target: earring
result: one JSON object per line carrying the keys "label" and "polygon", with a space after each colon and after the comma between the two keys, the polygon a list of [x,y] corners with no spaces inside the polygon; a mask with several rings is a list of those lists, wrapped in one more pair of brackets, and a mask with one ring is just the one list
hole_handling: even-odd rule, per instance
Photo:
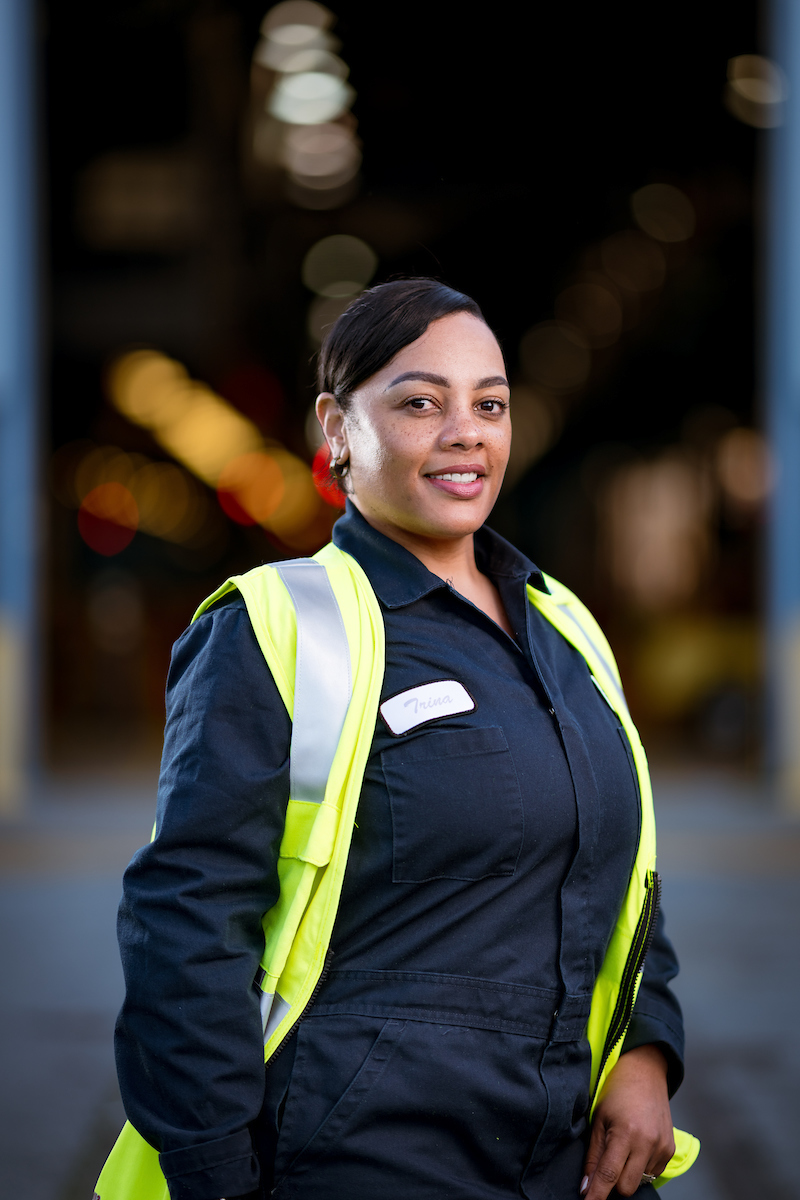
{"label": "earring", "polygon": [[344,461],[344,463],[338,455],[331,457],[329,466],[332,474],[338,479],[343,479],[349,470],[349,460]]}

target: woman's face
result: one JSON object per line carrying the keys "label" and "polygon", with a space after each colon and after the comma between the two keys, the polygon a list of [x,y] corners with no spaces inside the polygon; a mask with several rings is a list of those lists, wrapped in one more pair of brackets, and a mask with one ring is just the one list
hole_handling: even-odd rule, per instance
{"label": "woman's face", "polygon": [[469,536],[484,523],[498,496],[509,454],[511,435],[508,386],[501,351],[493,334],[481,320],[463,312],[433,321],[421,337],[398,352],[392,360],[354,392],[346,412],[342,414],[331,395],[320,396],[317,410],[333,454],[349,462],[350,497],[369,522],[389,536],[402,533],[438,540]]}

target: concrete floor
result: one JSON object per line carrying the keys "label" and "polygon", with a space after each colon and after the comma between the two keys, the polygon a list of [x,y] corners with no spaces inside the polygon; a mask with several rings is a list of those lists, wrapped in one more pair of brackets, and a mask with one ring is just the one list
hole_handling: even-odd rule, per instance
{"label": "concrete floor", "polygon": [[675,776],[658,779],[659,863],[664,879],[664,905],[668,926],[683,966],[675,987],[684,1009],[687,1037],[686,1080],[674,1103],[675,1122],[699,1135],[704,1147],[696,1168],[668,1188],[669,1200],[786,1200],[795,1194],[796,1152],[800,1145],[800,1030],[798,1000],[800,982],[800,823],[775,815],[759,787],[722,776]]}
{"label": "concrete floor", "polygon": [[60,780],[41,790],[23,820],[2,828],[0,841],[0,999],[0,1200],[89,1200],[102,1160],[124,1119],[115,1081],[112,1045],[113,1023],[124,991],[114,932],[122,871],[136,848],[148,839],[154,808],[154,780]]}
{"label": "concrete floor", "polygon": [[[685,1010],[688,1037],[687,1080],[674,1103],[676,1123],[698,1134],[704,1147],[696,1168],[663,1193],[671,1200],[789,1200],[800,1120],[800,1052],[798,932],[800,921],[800,825],[775,816],[757,785],[716,773],[661,774],[657,789],[665,912],[683,966],[677,989]],[[111,1034],[123,987],[113,932],[121,871],[135,849],[148,838],[153,812],[154,781],[150,778],[119,780],[110,776],[53,780],[41,790],[23,819],[0,829],[0,1119],[0,1200],[89,1200],[98,1171],[123,1119],[114,1076]]]}

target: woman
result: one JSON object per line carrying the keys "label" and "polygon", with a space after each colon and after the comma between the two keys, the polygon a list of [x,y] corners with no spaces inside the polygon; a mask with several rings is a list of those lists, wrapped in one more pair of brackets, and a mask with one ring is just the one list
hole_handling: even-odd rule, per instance
{"label": "woman", "polygon": [[[128,990],[116,1033],[121,1091],[132,1125],[159,1153],[172,1200],[268,1196],[315,1200],[495,1200],[520,1195],[545,1200],[649,1193],[675,1151],[668,1098],[681,1079],[682,1034],[679,1007],[666,985],[678,968],[655,916],[655,876],[633,897],[649,832],[646,771],[635,736],[588,613],[485,524],[501,486],[511,440],[508,386],[501,351],[474,301],[430,279],[381,284],[356,300],[333,326],[320,353],[317,413],[349,502],[323,558],[341,607],[340,567],[362,598],[342,607],[349,640],[361,635],[348,714],[354,713],[362,671],[372,671],[381,694],[358,710],[365,755],[355,774],[356,822],[336,811],[328,852],[291,849],[300,820],[326,821],[335,808],[289,784],[319,748],[299,754],[288,711],[295,703],[295,737],[300,737],[301,641],[318,636],[319,688],[339,686],[351,665],[323,667],[330,639],[298,614],[296,694],[285,677],[285,591],[270,567],[236,579],[207,602],[173,654],[156,838],[127,869],[119,933]],[[271,985],[269,955],[281,941],[297,894],[319,913],[338,856],[348,855],[340,896],[325,900],[333,929],[315,940],[332,965],[310,992],[293,999],[285,946]],[[386,655],[382,673],[363,631],[373,617]],[[599,995],[623,946],[611,1003]],[[644,979],[631,1016],[635,977],[651,936]],[[321,742],[332,717],[321,699],[315,716]],[[601,1081],[589,1128],[593,1075]],[[269,1061],[264,1074],[260,998]],[[101,1175],[100,1200],[116,1200]],[[697,1152],[683,1148],[683,1170]]]}

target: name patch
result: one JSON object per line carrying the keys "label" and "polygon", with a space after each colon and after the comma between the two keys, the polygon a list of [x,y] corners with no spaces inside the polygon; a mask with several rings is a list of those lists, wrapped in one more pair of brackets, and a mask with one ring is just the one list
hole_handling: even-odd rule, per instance
{"label": "name patch", "polygon": [[393,736],[400,736],[421,725],[456,715],[474,711],[476,707],[475,701],[463,685],[456,680],[439,680],[422,684],[387,699],[380,707],[380,715]]}

